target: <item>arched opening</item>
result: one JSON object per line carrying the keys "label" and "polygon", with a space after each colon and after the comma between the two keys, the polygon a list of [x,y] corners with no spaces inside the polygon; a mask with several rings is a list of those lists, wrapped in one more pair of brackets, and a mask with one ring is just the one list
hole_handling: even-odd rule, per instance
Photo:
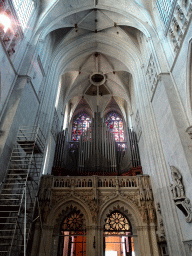
{"label": "arched opening", "polygon": [[116,143],[117,141],[118,148],[126,149],[125,148],[125,141],[126,141],[124,129],[123,118],[122,119],[121,115],[114,111],[110,111],[106,116],[105,118],[105,122],[107,126],[111,133],[113,133],[113,134],[115,138]]}
{"label": "arched opening", "polygon": [[57,256],[85,256],[86,254],[86,235],[85,222],[84,215],[80,212],[82,211],[78,210],[75,209],[69,213],[64,219],[61,224],[59,242],[58,251]]}
{"label": "arched opening", "polygon": [[74,141],[78,141],[80,140],[80,136],[86,131],[87,131],[90,126],[91,122],[91,117],[87,114],[84,112],[82,112],[78,114],[74,117],[72,127],[72,135],[71,140]]}
{"label": "arched opening", "polygon": [[129,221],[125,215],[118,211],[114,211],[110,213],[105,221],[104,228],[104,244],[103,242],[104,248],[104,256],[134,256],[134,248],[132,232],[131,226],[129,222]]}

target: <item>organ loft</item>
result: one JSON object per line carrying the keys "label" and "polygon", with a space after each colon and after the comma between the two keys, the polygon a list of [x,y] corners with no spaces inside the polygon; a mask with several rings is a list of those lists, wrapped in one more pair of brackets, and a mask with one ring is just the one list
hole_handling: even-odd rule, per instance
{"label": "organ loft", "polygon": [[192,157],[192,0],[32,0],[0,0],[0,256],[7,256],[192,256]]}

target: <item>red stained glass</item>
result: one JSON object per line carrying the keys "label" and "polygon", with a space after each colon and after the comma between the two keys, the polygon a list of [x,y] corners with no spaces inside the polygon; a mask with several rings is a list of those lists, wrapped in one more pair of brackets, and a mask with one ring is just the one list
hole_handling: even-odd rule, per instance
{"label": "red stained glass", "polygon": [[123,120],[120,115],[115,112],[110,112],[106,117],[105,121],[107,126],[112,133],[114,134],[115,138],[116,141],[119,142],[124,142],[125,140],[125,138],[123,126]]}
{"label": "red stained glass", "polygon": [[81,134],[87,130],[90,126],[91,122],[91,117],[89,116],[85,113],[82,113],[78,114],[78,115],[74,117],[72,129],[72,135],[71,139],[72,141],[76,141],[80,139]]}

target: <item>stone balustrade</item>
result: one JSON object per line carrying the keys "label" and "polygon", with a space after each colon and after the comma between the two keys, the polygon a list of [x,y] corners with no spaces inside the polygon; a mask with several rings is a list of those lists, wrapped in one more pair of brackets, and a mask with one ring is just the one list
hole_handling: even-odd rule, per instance
{"label": "stone balustrade", "polygon": [[116,188],[126,188],[137,189],[141,187],[145,187],[145,184],[149,184],[149,177],[148,175],[128,176],[95,176],[97,175],[89,176],[60,176],[44,175],[46,176],[42,176],[42,185],[44,184],[43,180],[48,179],[52,189],[56,189],[57,188],[62,189],[77,188],[75,189],[82,188]]}
{"label": "stone balustrade", "polygon": [[112,188],[116,187],[117,182],[119,185],[119,187],[136,188],[138,187],[137,182],[138,177],[104,177],[106,176],[101,177],[97,176],[87,177],[83,177],[79,176],[81,177],[54,177],[54,181],[53,186],[54,188],[58,187],[67,188],[71,187],[71,184],[73,180],[74,182],[75,187],[82,187],[80,188],[87,187],[93,187],[95,183],[97,187],[109,187],[107,188],[114,187]]}

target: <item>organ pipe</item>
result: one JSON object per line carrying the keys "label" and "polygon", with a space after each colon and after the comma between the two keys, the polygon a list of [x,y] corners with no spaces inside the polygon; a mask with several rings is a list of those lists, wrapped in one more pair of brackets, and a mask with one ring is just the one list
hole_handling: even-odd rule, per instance
{"label": "organ pipe", "polygon": [[[82,134],[78,142],[68,142],[68,131],[63,131],[58,134],[57,139],[54,161],[53,167],[65,168],[65,167],[70,160],[74,162],[74,159],[76,159],[75,167],[79,173],[92,171],[115,172],[121,173],[128,170],[133,167],[137,167],[140,166],[140,160],[139,151],[136,134],[133,130],[127,129],[127,140],[125,149],[118,145],[119,143],[115,142],[114,136],[108,129],[105,123],[101,118],[99,112],[96,112],[91,124],[87,131]],[[72,156],[68,154],[71,149],[73,152]],[[74,155],[74,151],[76,152]]]}
{"label": "organ pipe", "polygon": [[115,147],[115,139],[113,135],[108,129],[105,124],[102,120],[99,112],[96,112],[94,117],[92,121],[92,126],[84,133],[82,135],[80,139],[79,146],[79,162],[78,167],[80,172],[81,171],[87,166],[91,167],[94,170],[99,170],[107,168],[109,172],[117,171],[116,170],[117,166],[116,161],[116,154],[114,149]]}

